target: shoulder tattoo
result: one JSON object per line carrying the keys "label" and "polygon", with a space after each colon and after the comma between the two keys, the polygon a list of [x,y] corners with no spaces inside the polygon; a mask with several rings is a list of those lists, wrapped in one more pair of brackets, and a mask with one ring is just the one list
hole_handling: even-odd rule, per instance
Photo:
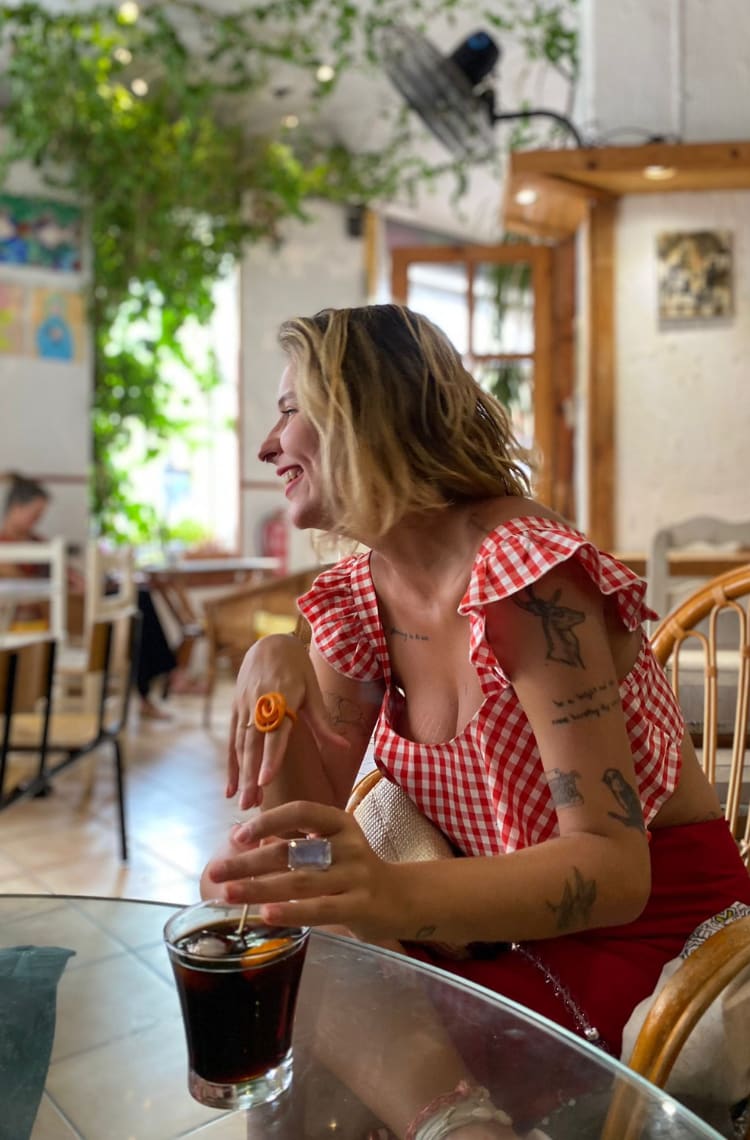
{"label": "shoulder tattoo", "polygon": [[583,622],[586,616],[584,612],[561,605],[559,601],[562,590],[558,589],[548,601],[540,597],[534,592],[534,588],[530,586],[520,593],[512,596],[513,603],[540,619],[546,643],[546,660],[556,661],[580,668],[584,667],[578,639],[573,630],[575,626]]}

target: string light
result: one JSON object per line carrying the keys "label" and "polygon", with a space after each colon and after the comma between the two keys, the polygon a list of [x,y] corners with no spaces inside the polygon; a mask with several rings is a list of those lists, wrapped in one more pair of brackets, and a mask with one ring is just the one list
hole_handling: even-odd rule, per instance
{"label": "string light", "polygon": [[122,23],[129,24],[134,24],[138,19],[140,15],[140,9],[138,4],[133,0],[125,0],[118,9],[118,18]]}
{"label": "string light", "polygon": [[658,164],[653,164],[643,168],[643,173],[644,177],[650,180],[657,181],[667,180],[673,178],[676,172],[674,167]]}

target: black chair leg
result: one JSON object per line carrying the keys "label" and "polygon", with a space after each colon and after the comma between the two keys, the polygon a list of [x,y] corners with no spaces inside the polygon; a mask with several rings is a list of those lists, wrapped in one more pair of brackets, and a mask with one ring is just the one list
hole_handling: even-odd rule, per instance
{"label": "black chair leg", "polygon": [[124,784],[124,771],[122,751],[119,740],[113,739],[115,755],[115,771],[117,787],[118,810],[120,834],[120,842],[121,858],[123,862],[127,862],[128,852],[125,813]]}

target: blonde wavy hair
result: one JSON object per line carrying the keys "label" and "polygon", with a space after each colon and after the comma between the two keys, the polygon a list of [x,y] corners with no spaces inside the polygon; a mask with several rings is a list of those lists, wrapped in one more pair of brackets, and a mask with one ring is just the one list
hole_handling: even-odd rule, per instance
{"label": "blonde wavy hair", "polygon": [[325,309],[311,317],[287,320],[279,330],[279,342],[295,368],[298,407],[314,426],[320,439],[320,470],[324,495],[339,535],[379,537],[411,512],[429,512],[454,504],[498,496],[528,495],[528,455],[516,440],[505,408],[478,385],[445,335],[430,320],[400,305],[385,304],[343,309]]}

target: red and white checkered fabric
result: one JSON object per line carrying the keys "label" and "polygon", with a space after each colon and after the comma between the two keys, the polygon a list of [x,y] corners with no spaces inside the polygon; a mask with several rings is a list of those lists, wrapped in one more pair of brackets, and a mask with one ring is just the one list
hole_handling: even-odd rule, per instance
{"label": "red and white checkered fabric", "polygon": [[[309,592],[300,599],[298,606],[313,628],[316,647],[334,669],[351,678],[364,681],[384,678],[387,689],[375,731],[374,750],[378,767],[401,786],[427,816],[466,854],[487,855],[509,852],[538,843],[557,833],[556,817],[534,735],[515,692],[497,662],[485,636],[485,607],[539,580],[551,569],[574,556],[604,595],[614,595],[623,624],[632,631],[653,614],[644,604],[645,582],[570,526],[535,516],[520,518],[496,527],[479,548],[459,611],[470,619],[470,653],[486,700],[458,736],[445,742],[425,744],[404,739],[392,730],[390,712],[401,698],[391,686],[390,666],[367,554],[351,556],[320,575]],[[647,825],[677,785],[684,720],[674,695],[644,636],[641,652],[631,671],[619,687]]]}

